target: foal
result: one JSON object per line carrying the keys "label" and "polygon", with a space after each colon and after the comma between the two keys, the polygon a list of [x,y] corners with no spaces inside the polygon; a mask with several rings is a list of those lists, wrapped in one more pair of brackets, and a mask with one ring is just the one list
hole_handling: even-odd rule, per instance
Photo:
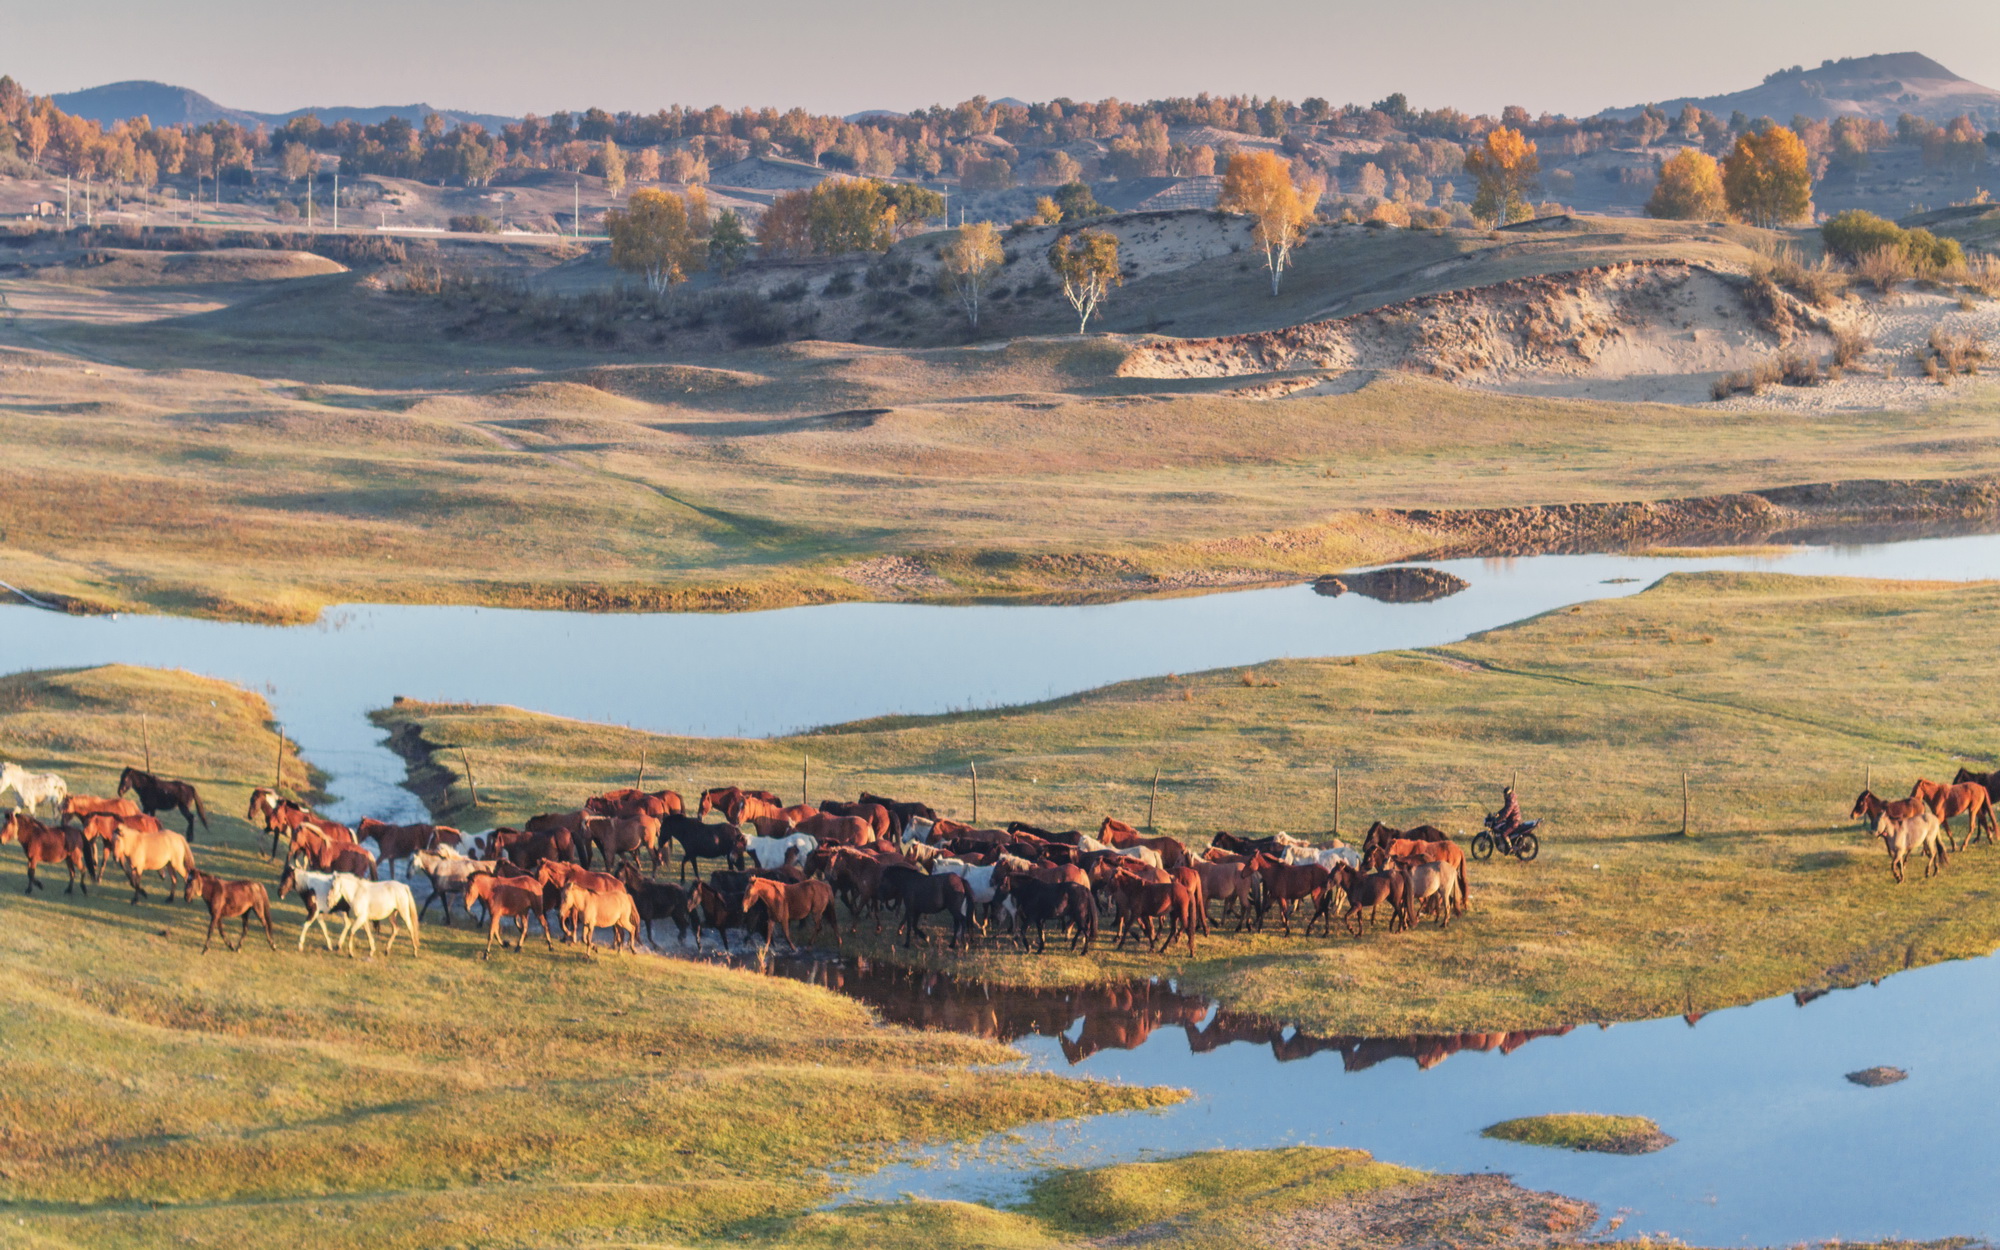
{"label": "foal", "polygon": [[222,923],[229,918],[241,918],[238,943],[231,947],[224,932],[225,947],[239,953],[247,934],[248,921],[253,913],[262,922],[271,949],[276,950],[270,918],[268,896],[264,884],[252,881],[224,881],[208,873],[197,870],[192,875],[192,892],[207,903],[210,921],[201,953],[206,954],[216,933],[222,931]]}

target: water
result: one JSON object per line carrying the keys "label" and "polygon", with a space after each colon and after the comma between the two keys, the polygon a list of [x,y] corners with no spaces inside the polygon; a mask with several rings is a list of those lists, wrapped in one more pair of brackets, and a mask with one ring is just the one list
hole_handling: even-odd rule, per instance
{"label": "water", "polygon": [[[998,1161],[892,1169],[863,1181],[857,1194],[1008,1198],[1050,1157],[1089,1163],[1214,1147],[1316,1142],[1364,1147],[1389,1160],[1442,1170],[1495,1169],[1629,1213],[1624,1232],[1663,1232],[1708,1244],[2000,1233],[2000,1132],[1989,1116],[2000,1081],[1983,1048],[2000,1030],[2000,964],[1991,958],[1924,969],[1798,1007],[1789,999],[1708,1015],[1693,1029],[1676,1019],[1538,1037],[1497,1035],[1379,1040],[1313,1038],[1268,1022],[1239,1020],[1160,985],[1105,1003],[1057,996],[1000,1002],[976,988],[909,985],[821,964],[817,973],[874,996],[891,1016],[1020,1039],[1032,1065],[1200,1091],[1182,1107],[1029,1130],[1036,1153],[994,1142]],[[1577,602],[1640,592],[1667,571],[1719,569],[1946,580],[2000,577],[2000,535],[1976,535],[1681,559],[1582,554],[1438,562],[1470,587],[1426,605],[1316,596],[1307,586],[1085,607],[836,605],[728,616],[567,614],[466,608],[347,606],[301,628],[240,625],[161,617],[78,618],[0,606],[0,670],[122,663],[190,669],[262,691],[309,760],[332,773],[336,816],[418,820],[422,812],[365,713],[401,696],[498,703],[676,733],[766,735],[861,717],[1029,702],[1123,679],[1272,660],[1438,644]],[[1662,1153],[1634,1158],[1570,1154],[1483,1140],[1476,1130],[1499,1119],[1564,1109],[1649,1114],[1680,1142]],[[1851,1086],[1841,1074],[1879,1063],[1908,1068],[1911,1079],[1879,1090]]]}
{"label": "water", "polygon": [[[889,1020],[1010,1040],[1028,1054],[1027,1066],[1120,1081],[1192,1088],[1195,1097],[1173,1108],[1032,1128],[956,1152],[940,1148],[856,1181],[849,1200],[916,1194],[941,1199],[1016,1200],[1037,1170],[1056,1164],[1090,1165],[1205,1149],[1317,1144],[1361,1147],[1386,1160],[1439,1171],[1504,1171],[1526,1186],[1593,1199],[1607,1216],[1626,1215],[1623,1234],[1663,1233],[1704,1245],[1773,1245],[1827,1239],[2000,1234],[2000,1127],[1991,1115],[2000,1079],[1980,1050],[2000,1026],[2000,957],[1914,969],[1878,983],[1800,1002],[1791,996],[1704,1016],[1533,1033],[1382,1039],[1317,1038],[1274,1022],[1217,1011],[1211,1003],[1160,984],[1033,992],[995,989],[890,967],[793,966],[788,970],[869,1001]],[[1483,1139],[1478,1129],[1509,1117],[1570,1110],[1649,1115],[1679,1141],[1660,1153],[1633,1157],[1574,1153]],[[1909,1079],[1880,1089],[1853,1085],[1843,1075],[1879,1063],[1907,1069]]]}
{"label": "water", "polygon": [[1934,579],[2000,578],[2000,534],[1812,548],[1778,556],[1673,559],[1607,555],[1558,555],[1437,563],[1471,584],[1460,594],[1425,604],[1386,604],[1353,595],[1323,598],[1304,585],[1205,596],[1082,606],[952,606],[841,604],[732,615],[599,615],[454,607],[342,606],[307,626],[277,627],[149,616],[67,617],[20,606],[0,606],[0,671],[123,662],[183,668],[261,690],[308,759],[331,774],[336,817],[420,820],[421,807],[401,786],[405,768],[365,716],[398,696],[507,704],[675,734],[763,736],[879,714],[940,712],[1045,699],[1120,680],[1303,656],[1354,654],[1446,642],[1572,603],[1636,593],[1670,570],[1719,569]]}

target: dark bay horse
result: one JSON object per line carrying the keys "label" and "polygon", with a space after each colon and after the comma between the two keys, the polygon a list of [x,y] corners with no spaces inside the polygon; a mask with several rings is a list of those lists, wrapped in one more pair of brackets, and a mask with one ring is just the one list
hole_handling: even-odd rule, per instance
{"label": "dark bay horse", "polygon": [[1953,851],[1963,851],[1984,830],[1990,846],[1995,840],[1996,821],[1990,795],[1983,783],[1969,782],[1946,786],[1920,778],[1915,784],[1910,797],[1922,801],[1939,817],[1945,837],[1950,838],[1949,820],[1962,814],[1968,816],[1967,838],[1954,844]]}
{"label": "dark bay horse", "polygon": [[211,828],[196,787],[187,782],[159,777],[136,768],[126,767],[121,775],[116,793],[120,798],[130,791],[135,792],[146,815],[154,815],[163,810],[177,809],[187,822],[187,837],[192,841],[195,819],[198,814],[205,832]]}
{"label": "dark bay horse", "polygon": [[[262,923],[271,949],[276,950],[270,919],[268,894],[263,884],[252,881],[225,881],[196,869],[191,880],[193,894],[208,904],[209,922],[202,951],[206,955],[215,934],[222,932],[226,948],[240,953],[250,919],[254,914]],[[237,917],[241,918],[238,942],[230,946],[222,922]]]}

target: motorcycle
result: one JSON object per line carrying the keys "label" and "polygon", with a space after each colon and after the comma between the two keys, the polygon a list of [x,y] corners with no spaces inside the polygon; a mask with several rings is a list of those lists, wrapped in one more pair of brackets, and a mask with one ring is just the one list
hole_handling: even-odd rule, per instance
{"label": "motorcycle", "polygon": [[1488,814],[1484,821],[1486,829],[1473,837],[1470,849],[1474,858],[1482,861],[1490,858],[1496,850],[1503,855],[1513,855],[1524,863],[1534,860],[1539,854],[1539,838],[1536,830],[1544,822],[1540,819],[1518,822],[1512,830],[1503,832],[1498,829],[1496,817]]}

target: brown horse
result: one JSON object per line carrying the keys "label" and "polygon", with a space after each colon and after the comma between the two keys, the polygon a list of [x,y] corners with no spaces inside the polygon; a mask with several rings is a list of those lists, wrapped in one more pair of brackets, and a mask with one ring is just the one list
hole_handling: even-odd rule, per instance
{"label": "brown horse", "polygon": [[72,794],[63,799],[61,823],[68,824],[73,818],[80,824],[91,815],[105,814],[138,818],[141,814],[138,804],[130,799],[118,798],[107,798],[85,794]]}
{"label": "brown horse", "polygon": [[100,814],[92,821],[118,821],[109,838],[114,860],[126,868],[134,893],[130,903],[134,904],[147,893],[141,884],[142,873],[157,870],[169,883],[169,899],[175,882],[182,884],[182,901],[187,901],[191,896],[194,861],[187,839],[181,834],[158,827],[157,821],[149,821],[154,827],[150,830]]}
{"label": "brown horse", "polygon": [[73,893],[82,874],[84,891],[87,896],[89,881],[97,871],[95,858],[90,854],[89,843],[81,831],[69,828],[45,826],[22,810],[14,810],[0,828],[0,844],[12,839],[21,845],[27,861],[27,894],[46,885],[37,878],[37,864],[63,864],[69,871],[69,885],[64,893]]}
{"label": "brown horse", "polygon": [[[730,807],[744,796],[755,797],[768,803],[774,808],[782,809],[784,803],[775,793],[761,790],[747,790],[733,786],[712,788],[702,793],[696,814],[697,818],[706,816],[711,810],[726,813]],[[729,823],[741,823],[739,819]]]}
{"label": "brown horse", "polygon": [[759,904],[765,907],[765,948],[767,953],[772,943],[774,928],[782,929],[790,951],[798,951],[790,926],[793,921],[813,918],[816,922],[814,940],[830,924],[837,944],[841,942],[835,909],[833,889],[824,881],[815,878],[793,885],[763,878],[753,878],[748,884],[744,902],[746,910]]}
{"label": "brown horse", "polygon": [[222,923],[229,918],[241,918],[238,943],[231,947],[224,932],[225,947],[239,953],[247,934],[247,924],[253,913],[262,923],[271,949],[276,950],[270,918],[268,895],[263,884],[252,881],[225,881],[197,869],[191,874],[192,893],[206,901],[210,920],[201,953],[207,954],[214,935],[222,930]]}
{"label": "brown horse", "polygon": [[1331,876],[1327,868],[1317,863],[1289,865],[1260,853],[1252,857],[1250,865],[1263,879],[1263,901],[1258,913],[1258,929],[1262,928],[1263,916],[1274,903],[1278,906],[1286,935],[1290,935],[1290,921],[1294,904],[1310,899],[1317,900],[1324,894]]}
{"label": "brown horse", "polygon": [[1364,838],[1360,851],[1364,858],[1378,846],[1385,846],[1390,842],[1402,840],[1428,842],[1448,843],[1452,841],[1450,835],[1431,825],[1423,824],[1407,830],[1397,830],[1377,820],[1371,826]]}
{"label": "brown horse", "polygon": [[333,840],[318,826],[307,824],[295,830],[286,859],[288,863],[296,859],[305,859],[316,871],[347,872],[373,880],[377,879],[377,861],[367,850],[350,841],[342,842]]}
{"label": "brown horse", "polygon": [[1967,838],[1951,846],[1954,852],[1962,851],[1984,830],[1990,846],[1995,840],[1996,821],[1990,796],[1984,784],[1969,782],[1946,786],[1920,778],[1915,784],[1910,797],[1921,801],[1938,816],[1944,836],[1951,839],[1949,820],[1961,814],[1968,816]]}
{"label": "brown horse", "polygon": [[1408,868],[1422,863],[1441,862],[1451,865],[1455,871],[1453,903],[1457,914],[1463,914],[1468,908],[1465,858],[1462,848],[1451,842],[1435,842],[1400,839],[1376,848],[1364,862],[1372,862],[1373,870],[1382,870],[1388,860],[1396,860]]}
{"label": "brown horse", "polygon": [[1121,948],[1136,926],[1141,927],[1149,950],[1154,949],[1154,922],[1161,917],[1169,921],[1158,949],[1164,954],[1168,952],[1176,935],[1185,935],[1190,959],[1195,955],[1194,939],[1198,923],[1195,894],[1177,879],[1162,883],[1146,883],[1129,873],[1121,873],[1112,882],[1111,889],[1118,906],[1120,934],[1116,947]]}
{"label": "brown horse", "polygon": [[1872,827],[1875,821],[1885,813],[1895,820],[1905,819],[1928,809],[1920,799],[1911,798],[1885,801],[1865,788],[1856,799],[1850,811],[1850,819],[1860,820]]}
{"label": "brown horse", "polygon": [[645,792],[632,787],[607,792],[588,798],[583,805],[583,810],[592,815],[618,817],[649,816],[656,822],[664,816],[681,814],[684,810],[681,795],[671,790]]}
{"label": "brown horse", "polygon": [[545,917],[543,892],[539,882],[529,879],[511,878],[503,880],[489,873],[480,872],[473,875],[467,887],[465,904],[469,913],[474,904],[486,904],[490,915],[489,939],[482,957],[489,958],[495,941],[499,940],[504,949],[505,943],[501,936],[503,919],[517,918],[520,928],[520,938],[515,947],[518,953],[523,947],[532,921],[541,923],[548,949],[555,950]]}

